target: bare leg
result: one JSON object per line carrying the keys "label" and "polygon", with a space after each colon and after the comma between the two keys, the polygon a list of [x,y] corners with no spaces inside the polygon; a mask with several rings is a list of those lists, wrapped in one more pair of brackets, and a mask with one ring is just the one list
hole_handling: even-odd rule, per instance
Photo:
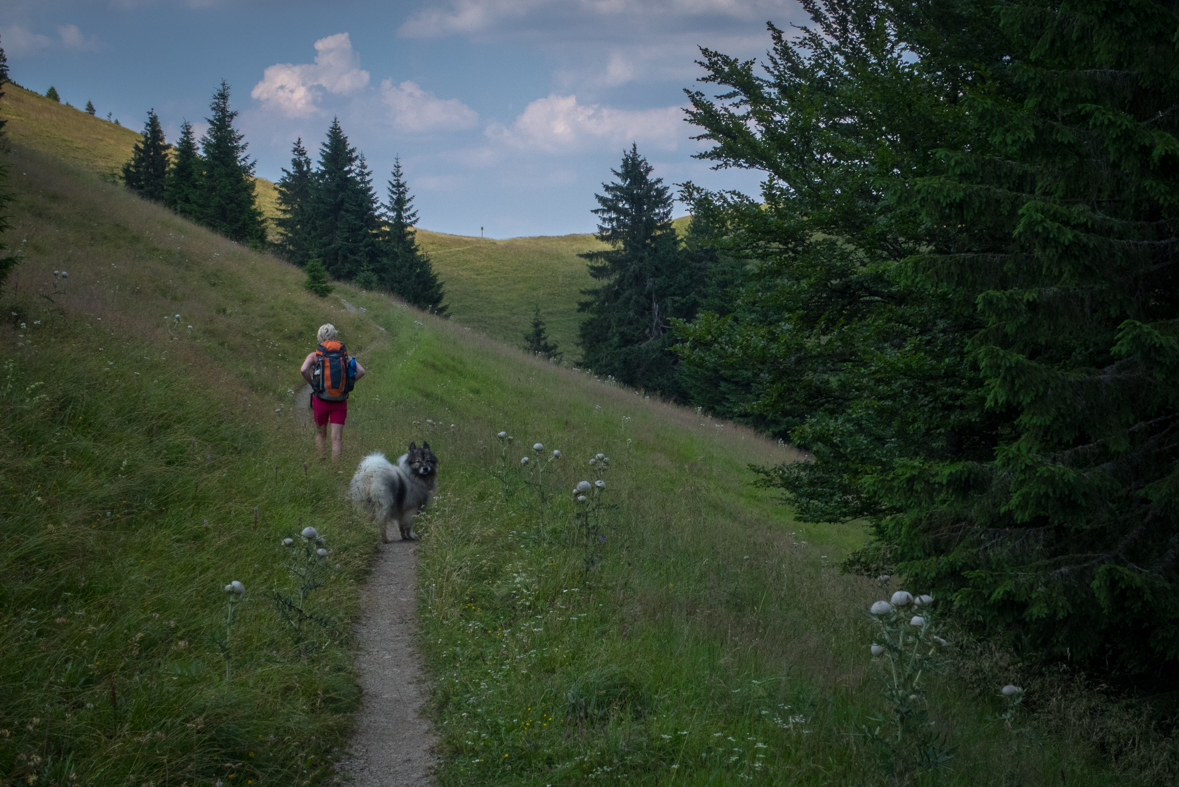
{"label": "bare leg", "polygon": [[315,443],[317,455],[321,459],[325,459],[325,444],[327,436],[327,424],[322,425],[317,425],[317,430],[315,438]]}
{"label": "bare leg", "polygon": [[334,464],[339,462],[342,447],[342,436],[344,424],[330,424],[331,430],[332,460]]}

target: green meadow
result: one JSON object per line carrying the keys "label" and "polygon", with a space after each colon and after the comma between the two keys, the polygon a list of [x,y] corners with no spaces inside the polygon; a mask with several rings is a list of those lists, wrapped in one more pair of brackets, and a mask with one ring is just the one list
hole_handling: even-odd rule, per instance
{"label": "green meadow", "polygon": [[[352,513],[343,497],[352,468],[369,451],[399,455],[411,440],[428,440],[440,458],[439,495],[420,521],[418,615],[442,785],[739,784],[1147,785],[1175,783],[1179,738],[1154,731],[1132,705],[1119,705],[1078,676],[1031,674],[1014,657],[952,631],[939,672],[924,679],[931,734],[945,758],[937,770],[917,770],[868,733],[884,724],[884,662],[872,660],[869,605],[902,585],[842,575],[837,563],[865,539],[858,526],[800,525],[772,493],[752,486],[749,465],[795,460],[791,447],[527,355],[512,346],[511,332],[526,328],[538,290],[575,304],[577,237],[488,242],[423,233],[441,271],[448,252],[467,261],[453,288],[455,319],[439,320],[389,298],[342,285],[325,300],[304,291],[302,271],[214,235],[126,192],[97,165],[71,160],[68,140],[31,146],[14,118],[9,152],[12,229],[5,241],[23,257],[0,293],[0,395],[8,415],[0,425],[0,784],[189,785],[333,784],[360,699],[351,658],[359,592],[378,548],[375,528]],[[302,408],[298,367],[323,322],[333,322],[369,371],[353,395],[340,467],[318,460]],[[307,525],[323,534],[328,555],[321,558],[298,538]],[[1008,682],[1027,689],[1014,709],[998,692]],[[553,316],[553,332],[563,342],[577,321]],[[545,258],[566,261],[542,273]]]}

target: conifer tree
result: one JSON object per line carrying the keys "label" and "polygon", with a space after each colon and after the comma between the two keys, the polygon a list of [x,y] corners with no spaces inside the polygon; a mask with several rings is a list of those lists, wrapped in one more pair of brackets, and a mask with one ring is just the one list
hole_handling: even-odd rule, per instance
{"label": "conifer tree", "polygon": [[789,494],[799,515],[822,521],[867,518],[877,543],[847,565],[868,571],[887,566],[948,602],[960,619],[1038,656],[1157,684],[1179,658],[1179,377],[1179,345],[1175,338],[1179,171],[1177,18],[1164,3],[1093,0],[1034,0],[993,10],[984,0],[944,4],[859,0],[806,0],[814,26],[794,38],[771,27],[774,47],[763,77],[754,64],[705,50],[703,64],[720,97],[691,92],[691,118],[714,145],[704,156],[718,165],[762,170],[767,178],[758,200],[714,193],[701,202],[722,217],[717,234],[730,249],[756,260],[744,303],[729,317],[704,314],[688,332],[695,361],[723,370],[754,366],[762,371],[751,407],[803,420],[793,437],[812,449],[816,462],[776,468],[763,478]]}
{"label": "conifer tree", "polygon": [[670,331],[672,317],[692,317],[693,286],[681,259],[677,235],[671,224],[672,200],[668,188],[651,175],[653,167],[633,148],[624,154],[620,170],[611,170],[618,180],[603,184],[604,194],[595,195],[600,207],[593,211],[599,218],[597,238],[612,248],[579,255],[589,261],[589,274],[602,285],[581,292],[591,298],[579,303],[579,311],[588,314],[579,327],[583,362],[598,374],[609,375],[626,385],[648,389],[673,397],[681,393],[676,377],[676,358],[670,349],[674,338]]}
{"label": "conifer tree", "polygon": [[234,241],[260,246],[265,244],[266,236],[265,222],[257,203],[254,180],[255,163],[246,156],[247,145],[242,134],[234,128],[233,122],[239,113],[230,108],[230,88],[223,79],[211,102],[211,117],[207,118],[210,127],[201,140],[204,168],[200,209],[202,223]]}
{"label": "conifer tree", "polygon": [[283,175],[276,187],[278,208],[280,216],[274,221],[280,233],[275,245],[283,258],[301,267],[307,264],[313,246],[315,225],[312,202],[313,175],[312,163],[299,138],[293,146],[290,170],[283,169]]}
{"label": "conifer tree", "polygon": [[[7,188],[8,170],[8,165],[0,163],[0,288],[12,269],[19,262],[19,257],[12,255],[3,255],[6,248],[4,236],[10,226],[4,209],[13,198]],[[0,48],[0,100],[4,94],[3,87],[9,80],[9,72],[6,55],[1,45]],[[0,144],[3,144],[5,120],[0,119]]]}
{"label": "conifer tree", "polygon": [[319,259],[314,257],[309,259],[305,265],[306,278],[304,285],[307,290],[320,297],[326,297],[335,289],[329,282],[329,276]]}
{"label": "conifer tree", "polygon": [[559,362],[563,357],[563,353],[559,351],[556,343],[550,342],[547,332],[545,323],[541,316],[539,305],[537,303],[534,307],[534,314],[530,330],[524,334],[525,343],[523,349],[531,353],[541,355],[551,360]]}
{"label": "conifer tree", "polygon": [[60,103],[60,97],[55,87],[51,85],[46,92],[45,97],[55,102]]}
{"label": "conifer tree", "polygon": [[166,206],[188,219],[200,222],[202,218],[204,165],[197,148],[194,130],[186,119],[181,126],[181,135],[175,149],[175,154],[166,175],[164,201]]}
{"label": "conifer tree", "polygon": [[131,159],[123,165],[122,172],[125,185],[131,190],[150,200],[159,202],[164,200],[166,175],[168,167],[168,152],[163,130],[154,109],[150,109],[141,140],[135,144]]}
{"label": "conifer tree", "polygon": [[383,257],[385,261],[385,284],[390,290],[418,308],[444,316],[448,307],[443,304],[444,289],[427,255],[416,242],[416,225],[418,217],[399,158],[395,158],[395,163],[387,189],[388,202],[384,205],[386,224],[383,240]]}
{"label": "conifer tree", "polygon": [[95,116],[96,112],[96,109],[93,104],[89,99],[85,107],[85,112],[91,116]]}
{"label": "conifer tree", "polygon": [[321,146],[318,166],[314,174],[312,201],[315,224],[315,256],[319,257],[331,277],[338,280],[352,280],[364,270],[368,261],[370,220],[364,207],[365,200],[357,174],[359,159],[356,149],[351,146],[339,123],[335,117]]}

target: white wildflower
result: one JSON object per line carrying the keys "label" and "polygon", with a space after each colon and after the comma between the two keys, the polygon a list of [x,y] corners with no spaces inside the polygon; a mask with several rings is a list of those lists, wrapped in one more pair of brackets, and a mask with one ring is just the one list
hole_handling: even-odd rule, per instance
{"label": "white wildflower", "polygon": [[544,450],[544,447],[542,443],[538,442],[533,445],[534,452],[535,451],[539,452]]}
{"label": "white wildflower", "polygon": [[324,548],[321,548],[317,550],[317,554],[322,557],[326,557],[328,554],[328,550]]}
{"label": "white wildflower", "polygon": [[243,584],[239,581],[235,580],[230,583],[231,590],[234,594],[239,596],[243,594],[245,589]]}
{"label": "white wildflower", "polygon": [[872,605],[870,609],[871,614],[878,616],[888,613],[892,608],[888,601],[880,600]]}
{"label": "white wildflower", "polygon": [[314,527],[308,526],[302,531],[301,536],[305,539],[309,541],[318,538],[318,533]]}
{"label": "white wildflower", "polygon": [[873,643],[870,648],[872,656],[879,656],[884,653],[884,649],[881,645]]}
{"label": "white wildflower", "polygon": [[575,491],[581,493],[589,492],[592,488],[590,482],[583,480],[578,483],[576,487]]}
{"label": "white wildflower", "polygon": [[911,626],[919,628],[925,626],[925,617],[918,615],[914,615],[909,622]]}
{"label": "white wildflower", "polygon": [[906,591],[901,590],[894,593],[891,598],[891,602],[894,606],[901,607],[909,605],[913,600],[913,596]]}

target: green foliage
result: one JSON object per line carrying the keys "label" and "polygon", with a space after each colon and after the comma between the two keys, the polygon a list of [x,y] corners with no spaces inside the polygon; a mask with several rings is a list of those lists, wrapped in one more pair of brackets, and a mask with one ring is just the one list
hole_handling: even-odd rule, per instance
{"label": "green foliage", "polygon": [[579,255],[589,262],[589,273],[601,286],[581,291],[590,298],[579,303],[579,311],[588,314],[579,327],[583,362],[598,374],[609,376],[628,386],[643,388],[673,397],[681,392],[676,376],[676,358],[670,349],[674,337],[670,330],[670,319],[694,317],[694,294],[696,290],[691,268],[682,261],[676,231],[671,225],[672,199],[661,179],[651,177],[653,167],[633,148],[624,154],[620,170],[611,170],[618,180],[602,184],[606,193],[595,196],[600,206],[593,211],[599,218],[597,238],[612,248]]}
{"label": "green foliage", "polygon": [[45,93],[45,97],[55,102],[56,103],[60,103],[60,97],[55,87],[51,85]]}
{"label": "green foliage", "polygon": [[288,261],[300,266],[305,266],[314,243],[314,216],[311,203],[313,182],[312,164],[300,138],[293,144],[291,170],[283,169],[283,175],[276,187],[279,216],[273,221],[281,234],[274,244],[280,255]]}
{"label": "green foliage", "polygon": [[166,178],[168,167],[168,149],[159,119],[152,108],[148,114],[141,141],[135,145],[131,158],[122,168],[124,184],[131,190],[152,201],[161,202],[165,200]]}
{"label": "green foliage", "polygon": [[525,343],[522,348],[528,352],[540,355],[554,361],[560,362],[564,354],[558,351],[558,345],[550,341],[547,333],[545,323],[541,315],[539,305],[535,305],[531,330],[523,336]]}
{"label": "green foliage", "polygon": [[264,246],[266,238],[265,223],[257,203],[253,179],[255,163],[247,158],[244,136],[232,126],[238,112],[230,108],[230,88],[223,80],[210,103],[211,117],[206,118],[209,128],[200,140],[204,165],[204,176],[201,182],[199,213],[201,222],[215,231],[237,242]]}
{"label": "green foliage", "polygon": [[329,283],[329,274],[318,258],[310,258],[304,267],[306,274],[306,279],[304,283],[304,288],[322,298],[330,294],[335,288]]}
{"label": "green foliage", "polygon": [[314,174],[311,204],[314,224],[314,255],[318,257],[330,276],[338,280],[351,280],[361,273],[370,263],[374,250],[374,234],[377,229],[376,203],[370,184],[361,180],[360,158],[355,148],[351,146],[336,117],[332,123],[321,146],[318,166]]}
{"label": "green foliage", "polygon": [[204,170],[204,164],[198,152],[193,128],[187,120],[181,124],[181,135],[175,150],[175,155],[166,175],[164,200],[165,205],[184,217],[194,221],[201,221],[202,209]]}
{"label": "green foliage", "polygon": [[1173,114],[1175,18],[1155,3],[1039,2],[991,15],[987,2],[912,4],[835,0],[804,3],[814,25],[792,40],[771,26],[773,49],[762,77],[753,64],[704,50],[705,82],[721,87],[720,98],[691,91],[691,117],[714,146],[701,156],[720,165],[756,168],[768,174],[759,200],[696,191],[696,208],[713,220],[719,248],[757,261],[741,302],[731,315],[707,314],[685,331],[685,362],[740,385],[742,368],[764,370],[750,385],[749,411],[799,423],[793,439],[813,449],[814,464],[763,469],[763,482],[783,490],[805,518],[833,521],[867,517],[880,544],[872,548],[951,602],[960,616],[1045,658],[1068,658],[1094,669],[1142,677],[1179,658],[1179,590],[1175,559],[1178,454],[1169,436],[1179,404],[1168,369],[1175,369],[1173,258],[1179,146]]}
{"label": "green foliage", "polygon": [[[4,255],[3,253],[7,247],[4,236],[10,225],[5,207],[14,199],[8,189],[7,181],[9,168],[7,164],[2,164],[0,168],[0,291],[2,291],[3,285],[12,269],[19,261],[19,257],[15,255]],[[0,47],[0,99],[4,98],[4,85],[8,82],[9,73],[5,51]],[[4,141],[4,125],[6,121],[0,118],[0,142]]]}
{"label": "green foliage", "polygon": [[446,314],[448,307],[443,304],[444,290],[428,256],[418,243],[416,235],[417,212],[412,206],[413,199],[397,157],[387,189],[387,202],[383,207],[385,224],[381,236],[381,248],[378,260],[376,279],[380,287],[401,297],[414,306],[441,316]]}

